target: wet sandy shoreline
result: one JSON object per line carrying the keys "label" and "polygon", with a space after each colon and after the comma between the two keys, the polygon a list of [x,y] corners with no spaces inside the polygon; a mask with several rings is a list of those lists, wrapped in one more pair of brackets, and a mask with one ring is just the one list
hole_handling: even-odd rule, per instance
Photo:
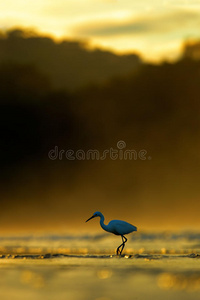
{"label": "wet sandy shoreline", "polygon": [[134,300],[158,299],[167,300],[197,300],[200,296],[200,255],[192,253],[185,255],[138,254],[132,255],[124,255],[120,257],[104,254],[100,255],[92,254],[84,255],[76,254],[56,254],[44,253],[42,254],[2,254],[0,257],[0,299],[5,300],[9,299],[16,300],[23,300],[27,299],[34,300],[51,300],[55,299],[64,300],[123,300],[121,299]]}
{"label": "wet sandy shoreline", "polygon": [[118,239],[112,236],[76,237],[51,237],[47,236],[39,237],[1,238],[0,243],[0,300],[7,300],[79,300],[152,300],[195,300],[200,298],[200,234],[191,235],[153,236],[143,236],[139,238],[129,239],[129,243],[122,256],[116,256],[115,249],[118,244]]}
{"label": "wet sandy shoreline", "polygon": [[0,254],[0,260],[3,259],[44,259],[65,258],[80,258],[85,259],[83,258],[88,258],[93,259],[91,258],[100,259],[113,259],[111,258],[121,259],[125,258],[126,259],[146,259],[153,260],[164,259],[193,258],[198,259],[200,258],[200,254],[195,253],[185,254],[170,254],[166,255],[162,254],[136,254],[132,255],[128,254],[124,254],[120,256],[114,255],[108,255],[104,254],[100,255],[92,254],[60,254],[55,253],[37,254],[13,254],[7,253],[9,254]]}

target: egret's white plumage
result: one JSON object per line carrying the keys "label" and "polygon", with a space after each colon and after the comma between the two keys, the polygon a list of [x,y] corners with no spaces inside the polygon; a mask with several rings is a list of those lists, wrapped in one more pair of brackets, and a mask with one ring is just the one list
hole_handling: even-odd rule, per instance
{"label": "egret's white plumage", "polygon": [[[117,256],[119,252],[120,256],[121,255],[124,248],[126,241],[127,243],[127,238],[123,235],[128,234],[134,231],[137,231],[137,227],[136,227],[131,224],[121,220],[113,220],[108,223],[108,225],[105,225],[104,223],[104,219],[105,219],[102,213],[97,211],[97,212],[94,213],[92,217],[89,218],[86,222],[87,222],[93,218],[98,217],[100,217],[100,224],[103,229],[108,232],[110,232],[116,235],[121,235],[122,239],[122,243],[117,249]],[[120,249],[121,247],[121,251]]]}

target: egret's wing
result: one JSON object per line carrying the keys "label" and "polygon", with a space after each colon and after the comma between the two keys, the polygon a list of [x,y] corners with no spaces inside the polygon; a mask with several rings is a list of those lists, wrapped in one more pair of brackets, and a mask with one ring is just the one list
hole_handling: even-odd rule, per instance
{"label": "egret's wing", "polygon": [[124,221],[118,220],[113,220],[111,221],[110,221],[108,225],[112,233],[113,232],[115,234],[122,235],[130,233],[134,231],[137,231],[137,227],[136,227],[131,224]]}

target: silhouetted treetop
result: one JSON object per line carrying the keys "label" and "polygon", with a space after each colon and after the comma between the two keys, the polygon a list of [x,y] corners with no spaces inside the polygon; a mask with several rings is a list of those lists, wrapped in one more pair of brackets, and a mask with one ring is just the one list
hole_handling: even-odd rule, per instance
{"label": "silhouetted treetop", "polygon": [[34,64],[43,73],[47,74],[50,78],[54,86],[58,88],[63,88],[72,89],[93,83],[102,83],[114,76],[122,74],[126,74],[130,72],[140,64],[140,59],[136,54],[128,55],[117,55],[111,52],[98,49],[92,50],[88,50],[85,43],[71,40],[64,40],[60,42],[55,42],[52,38],[40,36],[31,31],[24,31],[20,29],[16,29],[0,35],[0,63],[6,62],[10,62],[26,64]]}
{"label": "silhouetted treetop", "polygon": [[184,48],[183,57],[192,59],[196,60],[200,60],[200,41],[186,41],[184,44]]}

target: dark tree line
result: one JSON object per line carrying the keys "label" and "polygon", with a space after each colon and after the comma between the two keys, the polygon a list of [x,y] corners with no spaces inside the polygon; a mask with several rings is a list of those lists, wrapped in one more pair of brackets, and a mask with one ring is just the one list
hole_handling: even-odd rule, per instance
{"label": "dark tree line", "polygon": [[126,55],[117,55],[111,52],[98,49],[92,50],[87,50],[87,44],[78,41],[64,40],[60,42],[56,42],[52,39],[48,37],[42,37],[35,33],[16,29],[5,33],[5,35],[0,34],[0,63],[7,62],[23,64],[31,64],[37,66],[38,70],[47,75],[51,80],[54,87],[57,88],[72,90],[93,83],[103,83],[111,77],[121,74],[126,74],[136,68],[141,64],[140,59],[136,54]]}
{"label": "dark tree line", "polygon": [[[164,63],[160,65],[143,64],[124,75],[116,75],[100,85],[98,79],[96,83],[74,91],[56,88],[52,78],[48,72],[48,67],[46,72],[41,72],[41,65],[27,63],[25,58],[24,63],[15,61],[16,57],[12,52],[13,61],[2,62],[0,66],[0,107],[1,153],[0,158],[2,167],[8,170],[14,166],[22,165],[34,160],[38,162],[47,159],[48,151],[57,145],[61,149],[86,149],[93,148],[104,149],[113,145],[120,139],[124,139],[129,146],[140,149],[146,147],[153,155],[168,160],[181,159],[184,155],[188,158],[184,162],[194,164],[195,159],[199,160],[200,108],[199,96],[200,92],[200,61],[188,57],[188,50],[186,56],[174,64]],[[82,49],[79,43],[64,42],[65,45],[57,45],[51,40],[38,37],[31,37],[25,38],[22,31],[9,33],[7,37],[0,40],[0,62],[3,56],[5,43],[12,45],[15,41],[17,45],[16,55],[23,57],[24,46],[28,46],[25,57],[29,55],[30,45],[38,45],[38,50],[35,54],[41,55],[41,45],[46,43],[48,49],[52,47],[57,55],[54,63],[61,60],[59,47],[72,47],[71,55],[75,55],[73,48],[77,48],[78,57],[84,54],[93,57],[94,63],[100,62],[94,54]],[[108,60],[112,62],[112,53],[104,53],[106,58],[104,62]],[[124,56],[124,60],[134,58]],[[73,68],[69,63],[69,72]],[[8,51],[11,46],[7,46]],[[68,61],[69,57],[64,60]]]}

